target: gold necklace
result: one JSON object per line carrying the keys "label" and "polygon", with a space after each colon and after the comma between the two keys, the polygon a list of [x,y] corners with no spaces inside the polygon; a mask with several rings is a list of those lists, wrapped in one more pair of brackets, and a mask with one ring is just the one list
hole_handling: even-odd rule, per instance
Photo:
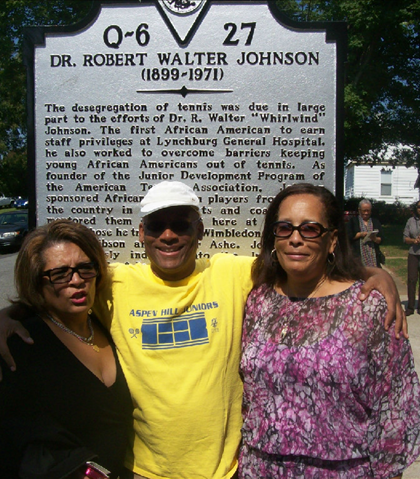
{"label": "gold necklace", "polygon": [[47,313],[46,315],[49,320],[60,328],[64,331],[74,336],[82,342],[92,347],[95,352],[99,353],[100,351],[99,347],[94,343],[94,331],[92,323],[90,316],[89,315],[87,321],[90,332],[90,334],[88,337],[84,337],[78,334],[72,330],[56,320],[50,315]]}

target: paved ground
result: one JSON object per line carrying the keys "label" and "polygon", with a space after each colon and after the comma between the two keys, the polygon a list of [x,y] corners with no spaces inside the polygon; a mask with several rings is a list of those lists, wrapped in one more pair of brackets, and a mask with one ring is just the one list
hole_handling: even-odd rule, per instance
{"label": "paved ground", "polygon": [[0,251],[0,308],[2,308],[9,305],[8,298],[13,298],[16,294],[14,286],[13,275],[13,271],[17,253],[12,253],[5,251]]}
{"label": "paved ground", "polygon": [[[417,374],[420,376],[420,316],[417,312],[407,318],[408,322],[410,341],[412,347]],[[403,473],[403,479],[420,479],[420,457]],[[402,302],[405,308],[407,305],[407,290],[405,285],[395,277],[394,278],[399,291]]]}
{"label": "paved ground", "polygon": [[[16,259],[17,253],[0,253],[0,308],[10,305],[6,299],[14,297],[15,293],[15,289],[13,283],[13,272],[14,264]],[[414,355],[417,373],[420,375],[420,315],[416,313],[408,318],[410,340]],[[405,471],[404,475],[404,479],[420,479],[420,457],[412,466]],[[394,278],[395,279],[402,301],[405,307],[407,302],[406,290],[406,286],[396,278]]]}

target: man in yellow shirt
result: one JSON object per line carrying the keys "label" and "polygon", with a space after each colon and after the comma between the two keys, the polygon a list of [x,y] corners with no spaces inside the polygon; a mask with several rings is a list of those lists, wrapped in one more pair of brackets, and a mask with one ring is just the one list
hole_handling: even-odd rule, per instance
{"label": "man in yellow shirt", "polygon": [[231,478],[236,471],[236,455],[240,440],[242,384],[238,373],[244,303],[252,286],[250,276],[252,258],[218,254],[209,259],[196,259],[197,245],[203,234],[203,225],[198,211],[199,200],[190,187],[178,182],[163,182],[151,188],[141,204],[143,217],[140,227],[140,239],[144,244],[150,264],[118,265],[114,266],[111,296],[101,296],[96,308],[97,316],[106,321],[118,350],[120,359],[134,402],[134,426],[135,432],[133,449],[127,456],[125,466],[140,477],[155,478]]}

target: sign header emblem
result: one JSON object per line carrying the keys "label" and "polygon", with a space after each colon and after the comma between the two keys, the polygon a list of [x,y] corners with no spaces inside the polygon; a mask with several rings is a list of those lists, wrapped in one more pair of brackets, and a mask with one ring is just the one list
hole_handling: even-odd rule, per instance
{"label": "sign header emblem", "polygon": [[204,1],[205,0],[193,0],[195,1],[187,0],[161,0],[165,7],[176,14],[185,15],[189,14],[199,9]]}

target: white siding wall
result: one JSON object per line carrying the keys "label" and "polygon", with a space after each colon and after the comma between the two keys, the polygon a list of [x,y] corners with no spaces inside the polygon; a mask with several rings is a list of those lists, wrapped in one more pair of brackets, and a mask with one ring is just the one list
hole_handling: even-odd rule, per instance
{"label": "white siding wall", "polygon": [[[365,197],[392,204],[396,201],[409,205],[419,199],[419,190],[414,188],[414,185],[418,175],[417,169],[413,167],[407,168],[404,166],[398,166],[394,168],[381,165],[370,166],[368,165],[359,165],[349,164],[346,169],[345,180],[345,197]],[[392,171],[392,181],[391,196],[385,196],[381,195],[381,171],[384,169]]]}
{"label": "white siding wall", "polygon": [[352,167],[345,168],[345,173],[344,182],[345,180],[344,189],[344,194],[346,198],[350,198],[355,196],[354,191],[354,177],[355,169],[353,165],[350,166]]}

